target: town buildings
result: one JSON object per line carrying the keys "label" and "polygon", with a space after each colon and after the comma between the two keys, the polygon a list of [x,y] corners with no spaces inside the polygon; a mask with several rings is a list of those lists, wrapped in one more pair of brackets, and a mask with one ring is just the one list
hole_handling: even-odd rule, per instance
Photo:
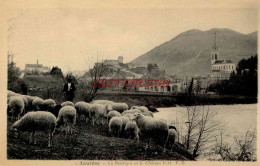
{"label": "town buildings", "polygon": [[36,64],[26,64],[25,67],[25,74],[40,74],[50,72],[50,68],[46,66],[43,66],[43,64],[39,64],[38,61],[38,59]]}

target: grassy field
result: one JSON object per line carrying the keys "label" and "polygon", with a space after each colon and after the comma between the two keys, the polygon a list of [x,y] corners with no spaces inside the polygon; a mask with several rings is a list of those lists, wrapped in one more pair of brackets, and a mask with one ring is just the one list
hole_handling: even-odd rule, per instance
{"label": "grassy field", "polygon": [[47,148],[47,137],[44,133],[38,132],[36,135],[37,144],[28,144],[29,133],[23,132],[19,132],[18,136],[16,136],[10,131],[10,127],[13,123],[9,117],[8,122],[7,151],[8,159],[27,159],[56,160],[70,160],[74,159],[95,160],[191,160],[193,159],[189,153],[183,149],[180,144],[176,144],[176,147],[173,152],[167,150],[166,153],[162,153],[163,148],[158,148],[157,145],[152,144],[151,150],[146,153],[144,149],[145,145],[141,138],[140,144],[131,139],[121,138],[116,138],[112,137],[108,131],[108,125],[106,122],[105,125],[100,124],[93,127],[92,125],[85,122],[77,122],[75,129],[75,133],[71,136],[67,136],[63,133],[55,134],[53,140],[53,145],[51,148]]}
{"label": "grassy field", "polygon": [[47,88],[58,88],[63,87],[64,81],[63,83],[63,79],[55,77],[56,76],[49,75],[45,76],[31,75],[27,75],[23,77],[24,82],[25,82],[28,87],[33,88],[37,90],[37,89],[41,89],[46,90],[47,86],[49,87]]}

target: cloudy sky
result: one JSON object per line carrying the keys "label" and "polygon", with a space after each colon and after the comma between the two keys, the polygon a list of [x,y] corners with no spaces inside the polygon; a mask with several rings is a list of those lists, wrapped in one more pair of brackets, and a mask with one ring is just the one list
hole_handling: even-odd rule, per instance
{"label": "cloudy sky", "polygon": [[47,9],[17,10],[9,10],[9,35],[8,40],[10,52],[14,55],[14,60],[21,69],[24,69],[25,64],[30,63],[36,63],[37,58],[41,64],[51,67],[54,66],[60,66],[64,72],[78,70],[85,70],[97,60],[106,59],[117,59],[118,56],[124,56],[124,62],[128,62],[141,55],[149,51],[153,48],[173,38],[177,35],[185,31],[192,29],[208,30],[212,28],[229,28],[245,34],[253,32],[257,30],[257,11],[250,9]]}

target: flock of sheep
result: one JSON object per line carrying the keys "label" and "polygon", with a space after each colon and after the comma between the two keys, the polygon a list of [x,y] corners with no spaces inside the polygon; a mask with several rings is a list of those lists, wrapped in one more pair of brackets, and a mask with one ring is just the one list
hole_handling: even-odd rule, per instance
{"label": "flock of sheep", "polygon": [[25,131],[30,132],[29,142],[35,142],[34,136],[36,131],[44,131],[48,136],[48,147],[52,146],[52,138],[54,133],[64,130],[66,134],[73,134],[73,128],[77,121],[84,121],[94,126],[98,123],[99,119],[104,126],[108,123],[109,131],[113,136],[118,137],[123,135],[124,137],[133,139],[139,143],[139,135],[146,143],[145,150],[150,149],[150,144],[152,139],[156,144],[161,146],[165,150],[167,144],[171,151],[177,137],[176,127],[170,127],[165,120],[156,118],[153,117],[153,113],[144,106],[134,106],[129,109],[129,106],[125,103],[114,103],[113,101],[105,100],[95,100],[89,103],[82,101],[75,103],[68,101],[64,102],[59,105],[52,99],[48,99],[44,100],[38,97],[23,95],[10,91],[8,91],[7,97],[8,113],[12,115],[12,120],[16,120],[10,129],[13,131]]}

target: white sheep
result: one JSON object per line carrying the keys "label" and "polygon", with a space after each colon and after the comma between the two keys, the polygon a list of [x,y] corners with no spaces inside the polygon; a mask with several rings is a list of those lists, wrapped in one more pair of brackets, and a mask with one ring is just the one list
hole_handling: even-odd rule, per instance
{"label": "white sheep", "polygon": [[121,116],[118,118],[121,118],[122,122],[122,131],[121,129],[122,136],[124,134],[124,130],[126,125],[130,120],[127,116]]}
{"label": "white sheep", "polygon": [[18,94],[17,95],[8,97],[7,99],[7,103],[9,103],[9,101],[13,98],[18,96],[21,97],[24,103],[24,108],[23,113],[26,113],[26,109],[28,106],[28,100],[26,99],[27,98],[22,95]]}
{"label": "white sheep", "polygon": [[119,135],[122,129],[122,119],[119,117],[114,117],[110,119],[109,124],[109,131],[112,135],[116,135],[115,134],[119,137]]}
{"label": "white sheep", "polygon": [[28,95],[21,95],[23,96],[27,99],[28,103],[26,107],[27,110],[32,110],[33,108],[32,109],[32,104],[33,100],[37,97],[30,96]]}
{"label": "white sheep", "polygon": [[165,152],[167,138],[168,136],[168,126],[166,122],[160,119],[156,119],[148,116],[145,116],[139,113],[134,113],[135,117],[134,120],[136,121],[137,125],[140,130],[141,135],[145,138],[146,144],[145,150],[148,150],[146,149],[150,148],[150,139],[152,139],[158,144],[164,143],[163,144],[164,149],[163,151]]}
{"label": "white sheep", "polygon": [[143,112],[149,112],[148,108],[144,106],[133,106],[129,109],[138,109]]}
{"label": "white sheep", "polygon": [[62,108],[63,107],[68,105],[71,106],[75,107],[74,103],[70,101],[66,101],[62,103],[61,104]]}
{"label": "white sheep", "polygon": [[56,105],[56,102],[52,99],[46,99],[45,101],[44,99],[43,105],[43,109],[48,111],[52,111]]}
{"label": "white sheep", "polygon": [[135,119],[134,118],[134,114],[130,113],[126,113],[122,116],[125,116],[129,118],[131,120]]}
{"label": "white sheep", "polygon": [[86,123],[87,121],[90,117],[90,104],[82,101],[79,102],[78,101],[75,105],[76,110],[79,117],[81,117],[81,115],[84,115],[85,117]]}
{"label": "white sheep", "polygon": [[102,124],[104,124],[103,119],[103,118],[107,116],[107,110],[108,112],[106,105],[98,104],[91,104],[90,107],[90,119],[92,119],[92,124],[95,125],[95,120],[99,119],[97,118],[102,118]]}
{"label": "white sheep", "polygon": [[138,109],[131,109],[129,110],[124,110],[126,111],[122,112],[122,115],[128,114],[141,113],[143,113]]}
{"label": "white sheep", "polygon": [[176,130],[174,129],[169,129],[168,132],[167,144],[169,145],[171,151],[172,151],[175,143],[178,136],[178,134]]}
{"label": "white sheep", "polygon": [[12,114],[12,120],[15,120],[20,119],[20,114],[22,114],[25,107],[24,102],[22,98],[23,97],[18,96],[14,96],[13,98],[12,96],[8,104],[8,105],[10,109],[10,111]]}
{"label": "white sheep", "polygon": [[44,104],[44,100],[38,97],[36,97],[32,102],[32,106],[34,111],[38,111],[42,109]]}
{"label": "white sheep", "polygon": [[8,90],[7,91],[7,97],[15,96],[17,94],[15,92]]}
{"label": "white sheep", "polygon": [[72,125],[73,127],[76,123],[76,109],[72,106],[67,105],[67,106],[62,107],[59,112],[57,119],[57,123],[56,127],[59,128],[61,126],[66,126],[66,134],[68,133],[72,134]]}
{"label": "white sheep", "polygon": [[22,95],[20,96],[23,100],[26,108],[27,104],[28,106],[28,101],[26,97]]}
{"label": "white sheep", "polygon": [[36,131],[42,131],[48,134],[48,147],[52,146],[52,141],[53,133],[55,128],[56,122],[56,118],[52,113],[44,111],[38,111],[34,112],[30,112],[26,114],[19,120],[15,122],[12,126],[12,130],[17,131],[15,130],[24,131],[30,132],[29,143],[34,142],[32,143],[36,143],[36,141],[34,137]]}
{"label": "white sheep", "polygon": [[114,111],[110,111],[107,115],[107,122],[109,122],[111,118],[115,117],[119,117],[122,116],[118,111],[112,110]]}
{"label": "white sheep", "polygon": [[149,111],[147,107],[143,106],[133,106],[129,109],[131,110],[132,109],[139,109],[145,116],[149,116],[153,117],[153,113],[150,111]]}
{"label": "white sheep", "polygon": [[111,103],[107,105],[108,112],[109,111],[115,110],[121,113],[126,110],[128,110],[129,107],[128,106],[126,103]]}
{"label": "white sheep", "polygon": [[89,103],[91,104],[100,104],[105,105],[110,104],[115,102],[108,100],[94,100]]}
{"label": "white sheep", "polygon": [[128,138],[133,138],[138,144],[139,142],[139,131],[140,131],[138,127],[137,126],[136,122],[132,121],[131,121],[127,122],[127,123],[124,130],[125,130],[125,134],[127,137]]}

